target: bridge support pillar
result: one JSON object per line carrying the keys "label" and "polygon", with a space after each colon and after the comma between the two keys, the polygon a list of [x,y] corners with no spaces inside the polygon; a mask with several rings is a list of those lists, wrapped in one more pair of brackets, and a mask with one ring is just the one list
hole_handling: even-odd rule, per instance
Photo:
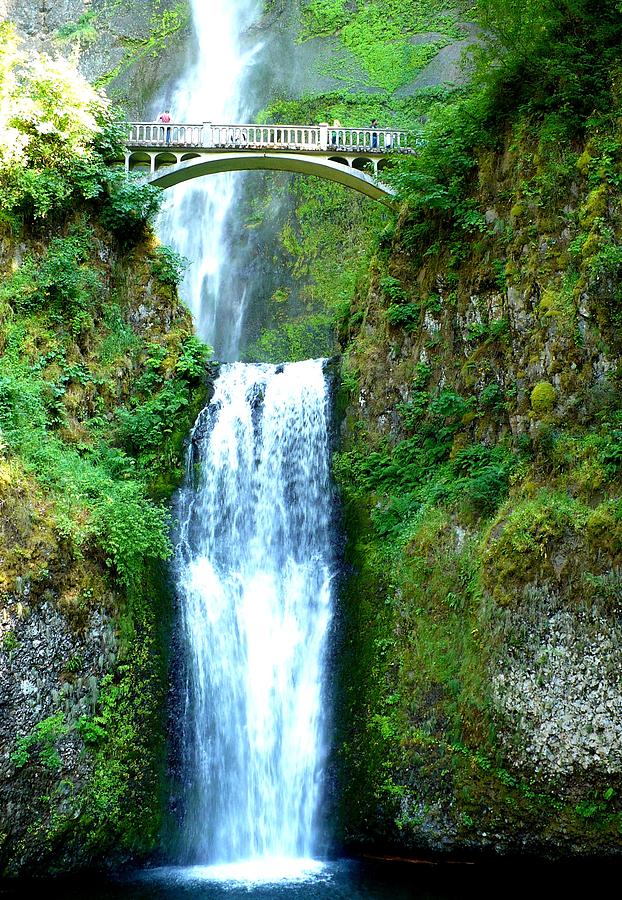
{"label": "bridge support pillar", "polygon": [[156,170],[156,155],[155,153],[151,153],[149,154],[150,160],[150,170],[151,174],[154,174]]}

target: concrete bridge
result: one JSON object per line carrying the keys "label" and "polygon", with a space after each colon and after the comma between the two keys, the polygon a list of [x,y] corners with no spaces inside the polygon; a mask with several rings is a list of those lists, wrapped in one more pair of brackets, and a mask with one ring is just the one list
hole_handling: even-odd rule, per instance
{"label": "concrete bridge", "polygon": [[325,123],[315,126],[246,124],[242,125],[131,123],[125,160],[126,171],[141,170],[147,173],[147,182],[164,189],[200,176],[224,172],[248,170],[277,170],[315,176],[339,183],[391,206],[394,190],[377,179],[393,155],[415,153],[407,132],[389,129],[371,128],[356,129],[331,126]]}

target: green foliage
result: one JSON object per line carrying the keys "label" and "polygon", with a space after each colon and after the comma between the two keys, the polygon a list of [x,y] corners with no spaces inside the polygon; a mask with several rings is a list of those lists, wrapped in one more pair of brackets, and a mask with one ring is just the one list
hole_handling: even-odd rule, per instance
{"label": "green foliage", "polygon": [[[159,832],[164,757],[162,712],[165,694],[166,578],[157,566],[170,556],[170,517],[161,502],[178,485],[182,470],[182,442],[204,399],[205,367],[210,351],[192,336],[190,317],[174,291],[182,265],[176,256],[154,249],[154,239],[146,226],[155,213],[160,196],[108,169],[118,158],[126,134],[104,100],[64,63],[19,54],[5,25],[0,25],[0,187],[2,191],[3,267],[0,291],[0,486],[3,526],[0,530],[1,589],[12,596],[22,579],[29,586],[29,604],[52,596],[71,627],[84,628],[93,609],[102,605],[118,627],[118,667],[104,684],[96,714],[71,724],[56,713],[16,740],[12,760],[17,768],[33,767],[51,788],[38,801],[50,807],[30,823],[30,840],[47,848],[78,840],[83,859],[100,858],[109,850],[130,855],[153,849]],[[65,736],[72,727],[72,755],[83,739],[92,778],[88,784],[59,784]],[[81,682],[85,657],[78,652],[64,661],[60,680]],[[155,310],[147,319],[136,314],[147,290]],[[17,637],[10,631],[1,646],[5,653],[17,651]],[[143,232],[148,240],[134,247]]]}
{"label": "green foliage", "polygon": [[171,248],[165,246],[161,246],[156,249],[154,258],[152,264],[152,270],[154,277],[164,284],[172,286],[178,286],[182,282],[187,268],[189,264],[187,260]]}
{"label": "green foliage", "polygon": [[603,461],[610,475],[615,476],[622,468],[622,429],[615,429],[608,432],[604,444],[601,455]]}
{"label": "green foliage", "polygon": [[[186,0],[179,0],[173,5],[163,4],[158,0],[151,5],[152,14],[148,24],[148,37],[125,37],[123,42],[124,52],[121,58],[115,67],[100,77],[95,84],[99,88],[106,87],[114,79],[119,77],[131,67],[147,57],[154,58],[174,50],[172,46],[177,35],[188,26],[191,13],[190,3]],[[119,0],[115,0],[116,5],[119,6]]]}
{"label": "green foliage", "polygon": [[104,727],[98,723],[97,718],[91,718],[83,715],[78,721],[76,728],[82,737],[87,747],[92,748],[96,747],[102,743],[107,737],[107,733]]}
{"label": "green foliage", "polygon": [[[138,454],[154,453],[159,449],[168,435],[172,434],[177,417],[188,407],[190,400],[188,388],[182,381],[163,385],[162,389],[155,393],[143,402],[136,400],[134,408],[119,410],[117,437],[120,445],[131,453]],[[141,390],[148,389],[149,381],[143,377],[139,386]],[[204,370],[194,369],[196,357],[192,357],[189,362],[193,372],[199,370],[203,374]],[[155,381],[160,376],[153,376]],[[188,363],[187,357],[184,369]]]}
{"label": "green foliage", "polygon": [[89,46],[97,41],[98,35],[95,25],[97,20],[98,14],[92,10],[85,13],[74,23],[69,23],[62,26],[57,30],[57,38],[60,43],[66,43],[75,42],[83,46]]}
{"label": "green foliage", "polygon": [[122,152],[121,134],[115,127],[115,119],[104,96],[95,91],[68,62],[32,52],[21,52],[12,25],[0,22],[0,90],[3,102],[0,117],[0,189],[3,197],[1,221],[14,229],[22,222],[40,221],[69,210],[74,200],[92,200],[102,193],[106,179],[106,164],[112,154],[116,160]]}
{"label": "green foliage", "polygon": [[545,381],[537,383],[532,390],[530,398],[531,406],[536,415],[545,415],[551,412],[557,399],[557,392],[553,385]]}
{"label": "green foliage", "polygon": [[590,269],[593,276],[598,277],[603,276],[613,278],[618,277],[622,267],[622,245],[614,243],[607,243],[595,254],[591,261]]}
{"label": "green foliage", "polygon": [[[493,83],[496,98],[502,107],[517,106],[528,101],[534,108],[560,110],[567,121],[575,125],[598,109],[607,112],[611,102],[610,72],[616,70],[622,27],[617,0],[607,0],[595,5],[589,0],[568,0],[558,3],[547,0],[528,0],[520,4],[507,4],[497,0],[478,0],[475,7],[477,17],[485,35],[484,46],[477,55],[482,76]],[[491,80],[489,73],[492,61],[496,70]]]}
{"label": "green foliage", "polygon": [[303,27],[302,40],[312,37],[337,33],[348,20],[349,12],[346,8],[346,0],[311,0],[303,9]]}
{"label": "green foliage", "polygon": [[[340,736],[350,839],[359,842],[378,832],[400,847],[424,845],[440,820],[452,815],[462,841],[500,830],[521,832],[528,820],[545,835],[597,847],[605,834],[615,842],[620,819],[606,806],[614,798],[603,775],[587,793],[562,801],[538,775],[524,781],[507,761],[507,744],[497,738],[489,669],[508,647],[508,625],[538,593],[572,611],[601,598],[607,611],[619,606],[621,553],[619,368],[604,379],[593,375],[592,353],[603,354],[612,373],[618,357],[621,264],[618,206],[622,154],[619,147],[621,17],[619,3],[484,0],[476,5],[483,28],[474,83],[428,111],[417,154],[388,175],[408,202],[389,241],[380,244],[371,290],[358,295],[343,333],[357,396],[347,411],[349,445],[335,460],[335,473],[343,492],[350,539],[348,562],[354,574],[345,590],[346,629],[351,638],[344,663],[345,719],[357,721]],[[385,322],[415,298],[423,311],[429,290],[442,295],[434,307],[442,328],[418,341],[401,341]],[[514,318],[498,319],[514,291],[533,302],[533,328]],[[413,357],[423,349],[433,364],[432,378],[409,381]],[[525,380],[543,364],[553,379],[524,394]],[[528,408],[531,399],[532,429],[517,440],[509,435]],[[390,250],[387,269],[402,279],[377,282],[386,301],[372,288]],[[464,332],[474,295],[484,298],[478,319]],[[501,304],[489,302],[498,291],[507,292]],[[561,396],[564,413],[552,417]]]}
{"label": "green foliage", "polygon": [[315,357],[330,356],[334,351],[334,333],[332,316],[317,314],[306,316],[302,322],[289,322],[271,329],[263,329],[259,338],[248,350],[244,357],[250,360],[258,360],[276,364],[285,361],[299,361]]}
{"label": "green foliage", "polygon": [[17,769],[21,769],[31,761],[34,754],[39,762],[47,768],[54,770],[60,768],[61,761],[57,748],[58,741],[67,733],[68,729],[61,711],[38,723],[30,734],[18,738],[16,742],[16,748],[11,755],[11,760]]}
{"label": "green foliage", "polygon": [[175,370],[176,374],[189,381],[199,380],[205,377],[208,363],[213,353],[213,349],[208,345],[204,343],[194,336],[190,336],[182,345],[180,354],[175,366]]}
{"label": "green foliage", "polygon": [[479,402],[484,408],[494,412],[504,409],[506,405],[505,395],[502,389],[498,383],[494,382],[485,387],[480,394]]}
{"label": "green foliage", "polygon": [[166,632],[163,628],[169,616],[168,600],[162,592],[162,573],[147,572],[144,584],[130,588],[120,627],[122,639],[122,660],[113,673],[102,677],[96,713],[93,717],[82,717],[76,725],[91,755],[92,775],[82,796],[79,824],[84,844],[99,854],[107,848],[139,852],[153,849],[158,838],[165,799],[164,773],[166,750],[163,738],[167,679],[164,659]]}
{"label": "green foliage", "polygon": [[407,298],[407,294],[400,280],[387,274],[379,279],[379,285],[382,291],[392,302],[397,303],[405,301]]}
{"label": "green foliage", "polygon": [[481,444],[467,444],[456,452],[452,452],[455,436],[470,418],[474,405],[473,398],[466,399],[452,391],[444,390],[433,396],[424,387],[429,376],[429,368],[422,366],[414,382],[409,401],[399,405],[398,410],[405,428],[415,433],[390,447],[371,450],[364,443],[336,455],[334,465],[337,480],[347,497],[361,497],[368,493],[384,495],[387,499],[373,516],[375,527],[382,533],[402,533],[404,523],[411,521],[429,504],[444,504],[458,506],[476,516],[491,515],[507,495],[510,474],[515,464],[515,456],[503,446],[491,448]]}
{"label": "green foliage", "polygon": [[[387,180],[394,183],[400,194],[412,204],[414,214],[426,215],[431,212],[440,212],[455,215],[460,225],[470,227],[471,221],[462,204],[467,178],[476,165],[474,148],[479,145],[487,146],[490,139],[485,127],[490,101],[485,94],[473,93],[465,96],[456,95],[454,102],[432,108],[420,141],[417,155],[398,166],[397,171],[387,173]],[[475,222],[478,226],[481,220],[477,214]]]}
{"label": "green foliage", "polygon": [[140,485],[130,482],[117,485],[112,496],[102,498],[94,508],[93,529],[108,556],[107,563],[114,566],[122,582],[129,585],[141,571],[145,559],[166,559],[172,554],[168,535],[170,517],[165,508],[156,506],[145,499],[144,491]]}
{"label": "green foliage", "polygon": [[550,562],[553,548],[566,532],[571,533],[585,527],[587,522],[587,512],[584,505],[564,493],[542,490],[533,498],[513,506],[492,531],[483,556],[487,584],[498,603],[505,604],[515,601],[523,584],[554,574]]}
{"label": "green foliage", "polygon": [[387,319],[391,325],[403,327],[404,329],[409,331],[417,328],[420,322],[420,307],[415,303],[401,303],[399,304],[392,304],[387,308],[386,313]]}
{"label": "green foliage", "polygon": [[75,654],[65,663],[64,670],[72,674],[79,672],[83,665],[83,657],[79,654]]}
{"label": "green foliage", "polygon": [[9,654],[19,646],[19,642],[15,634],[11,631],[7,631],[4,635],[1,642],[2,649],[5,653]]}
{"label": "green foliage", "polygon": [[495,319],[488,322],[474,322],[469,325],[467,334],[468,340],[477,341],[493,342],[498,340],[505,341],[508,339],[509,328],[507,319]]}
{"label": "green foliage", "polygon": [[78,334],[91,320],[90,311],[100,294],[102,287],[98,273],[88,264],[89,244],[93,238],[93,232],[87,227],[79,227],[71,230],[66,238],[54,238],[43,255],[38,257],[27,256],[18,270],[0,286],[0,301],[5,300],[17,313],[34,313],[45,309],[53,322],[67,324],[72,334]]}
{"label": "green foliage", "polygon": [[491,515],[508,495],[510,473],[514,465],[514,459],[502,446],[492,449],[481,444],[475,444],[464,447],[452,456],[451,469],[458,478],[451,492],[478,514]]}
{"label": "green foliage", "polygon": [[[107,383],[85,365],[67,362],[72,340],[87,323],[92,335],[93,316],[101,305],[101,283],[86,252],[93,242],[90,232],[82,227],[61,238],[53,238],[39,258],[27,256],[21,268],[1,286],[0,299],[11,305],[15,313],[4,334],[4,352],[0,358],[0,427],[9,452],[19,455],[26,469],[54,499],[56,530],[68,544],[67,552],[78,556],[95,545],[101,550],[123,584],[139,582],[146,561],[169,556],[168,519],[163,509],[149,500],[145,481],[156,478],[165,452],[178,451],[178,433],[194,414],[193,385],[203,378],[208,349],[188,335],[166,369],[163,364],[168,350],[152,343],[141,376],[136,379],[134,402],[126,408],[115,407],[113,418],[93,418],[80,446],[67,445],[58,431],[67,425],[68,411],[65,403],[70,393],[81,395]],[[118,307],[110,307],[105,318],[108,333],[98,365],[115,367],[120,354],[137,351],[138,337],[120,320]],[[30,330],[47,343],[48,353],[35,355],[35,364],[26,354],[31,348]],[[174,479],[178,463],[174,456],[167,456],[166,469]],[[115,436],[119,447],[110,446]]]}
{"label": "green foliage", "polygon": [[[361,71],[369,85],[382,88],[389,93],[410,82],[440,50],[454,39],[463,35],[454,17],[445,4],[432,0],[425,3],[400,0],[373,0],[349,5],[342,0],[313,0],[303,8],[303,25],[302,40],[321,35],[339,34],[342,49],[333,54],[330,64],[322,69],[323,74],[329,74],[351,84],[361,83]],[[437,39],[414,43],[411,39],[412,35],[434,34]]]}
{"label": "green foliage", "polygon": [[[108,193],[101,212],[102,223],[108,228],[125,244],[135,243],[144,236],[146,226],[153,223],[161,205],[162,199],[162,192],[154,186],[144,183],[121,172],[111,171],[107,178]],[[170,267],[167,271],[172,278]]]}

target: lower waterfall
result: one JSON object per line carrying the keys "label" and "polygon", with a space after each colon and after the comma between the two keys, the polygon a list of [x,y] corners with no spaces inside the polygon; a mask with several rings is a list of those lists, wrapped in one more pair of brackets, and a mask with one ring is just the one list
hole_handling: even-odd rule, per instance
{"label": "lower waterfall", "polygon": [[327,634],[332,607],[331,492],[329,465],[329,397],[322,359],[276,366],[234,363],[222,367],[211,402],[200,414],[192,434],[186,481],[178,503],[179,532],[174,566],[188,654],[185,694],[184,768],[186,787],[184,842],[191,862],[205,864],[303,860],[317,852],[318,807],[324,751],[322,700]]}

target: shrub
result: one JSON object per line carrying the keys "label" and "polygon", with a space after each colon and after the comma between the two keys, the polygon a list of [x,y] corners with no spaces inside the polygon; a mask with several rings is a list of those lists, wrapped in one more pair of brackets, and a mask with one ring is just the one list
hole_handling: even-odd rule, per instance
{"label": "shrub", "polygon": [[165,508],[156,505],[147,499],[142,485],[135,482],[118,483],[108,496],[99,497],[93,515],[93,526],[101,545],[108,556],[107,564],[115,567],[121,581],[128,586],[134,584],[142,572],[145,559],[168,559],[172,551],[168,537],[170,517]]}
{"label": "shrub", "polygon": [[79,333],[85,323],[90,321],[90,310],[101,289],[101,281],[97,272],[87,264],[88,252],[87,247],[92,238],[90,229],[74,228],[67,237],[53,239],[44,255],[36,260],[32,257],[26,257],[21,266],[0,288],[0,298],[6,299],[16,312],[32,312],[42,309],[48,309],[52,321],[68,323],[73,334]]}
{"label": "shrub", "polygon": [[11,755],[11,760],[17,768],[23,768],[31,759],[33,752],[37,754],[41,763],[48,768],[55,769],[60,767],[61,761],[56,746],[58,740],[66,734],[68,730],[64,720],[64,716],[61,711],[39,722],[31,733],[17,739],[16,748]]}
{"label": "shrub", "polygon": [[407,294],[400,280],[392,276],[387,275],[380,278],[379,285],[383,293],[392,301],[396,303],[404,301],[407,299]]}
{"label": "shrub", "polygon": [[505,406],[505,396],[501,387],[498,383],[494,382],[485,387],[482,391],[479,399],[482,407],[491,411],[497,411],[502,410]]}
{"label": "shrub", "polygon": [[189,264],[188,260],[183,257],[171,248],[165,246],[161,246],[156,249],[151,268],[154,277],[163,284],[173,286],[177,286],[182,282],[187,268]]}
{"label": "shrub", "polygon": [[622,468],[622,430],[618,429],[614,429],[607,435],[606,442],[601,455],[608,472],[611,476],[615,476]]}
{"label": "shrub", "polygon": [[142,183],[135,177],[113,170],[108,176],[108,194],[101,211],[101,222],[114,233],[120,241],[127,244],[136,243],[143,236],[146,225],[153,223],[161,205],[162,195],[159,189],[146,183]]}
{"label": "shrub", "polygon": [[85,744],[90,747],[96,747],[106,739],[107,735],[105,728],[100,723],[101,719],[98,717],[94,718],[90,718],[86,716],[81,716],[77,724],[77,730],[83,738]]}
{"label": "shrub", "polygon": [[200,379],[204,376],[208,362],[214,350],[208,345],[201,342],[196,336],[192,336],[186,340],[182,346],[180,355],[175,366],[175,373],[188,380],[195,380]]}
{"label": "shrub", "polygon": [[[0,23],[0,83],[2,87],[2,102],[0,110],[0,185],[3,221],[12,226],[20,222],[48,218],[50,214],[69,209],[73,196],[91,199],[100,195],[106,176],[105,159],[96,142],[113,122],[107,98],[88,84],[71,63],[61,59],[52,59],[35,51],[23,52],[19,47],[14,28],[9,23]],[[119,143],[114,154],[118,159]]]}
{"label": "shrub", "polygon": [[407,303],[403,304],[393,304],[388,307],[386,311],[386,315],[390,325],[403,327],[407,330],[413,330],[418,326],[420,319],[420,307],[414,303]]}
{"label": "shrub", "polygon": [[[183,383],[168,383],[164,385],[161,390],[131,410],[120,410],[118,416],[119,423],[117,437],[122,446],[131,453],[143,456],[160,448],[165,438],[173,432],[178,415],[188,406],[189,398],[187,389]],[[204,369],[197,367],[197,371],[203,374]],[[140,387],[146,387],[142,378]],[[190,365],[196,365],[195,360]]]}

